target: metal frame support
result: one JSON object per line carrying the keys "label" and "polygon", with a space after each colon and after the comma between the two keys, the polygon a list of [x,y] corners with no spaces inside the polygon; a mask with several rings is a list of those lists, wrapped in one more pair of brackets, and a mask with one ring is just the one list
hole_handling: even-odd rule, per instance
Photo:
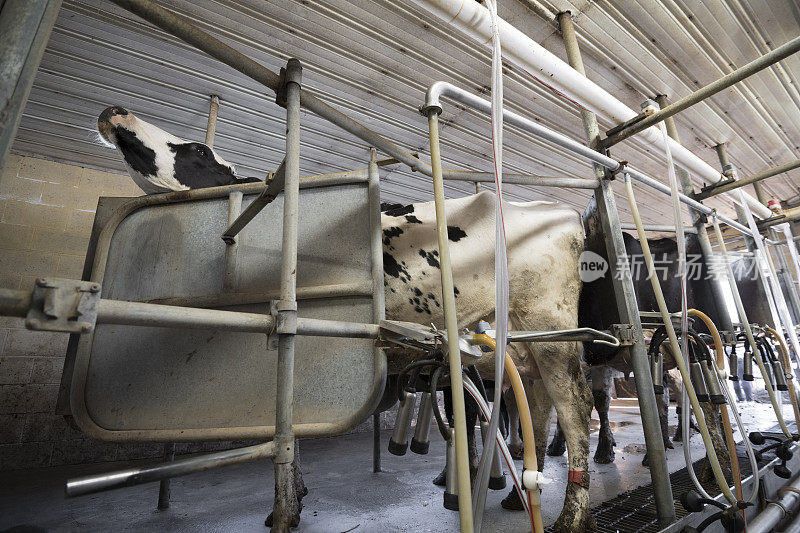
{"label": "metal frame support", "polygon": [[[728,332],[733,336],[734,330],[733,325],[727,309],[721,280],[716,278],[709,281],[717,315],[714,319],[720,332]],[[707,231],[706,224],[707,220],[705,215],[691,208],[689,210],[691,219],[696,230],[698,243],[706,264],[710,264],[714,259],[714,255]],[[684,194],[691,197],[694,193],[693,185],[688,172],[677,165],[676,171]],[[664,122],[669,136],[679,143],[679,135],[673,117],[667,117]],[[667,95],[656,95],[656,101],[662,109],[667,105]]]}
{"label": "metal frame support", "polygon": [[[612,276],[613,288],[620,322],[632,324],[636,340],[630,348],[633,368],[648,455],[659,524],[663,526],[673,522],[676,517],[656,399],[632,280],[627,275],[622,279]],[[605,244],[611,272],[619,268],[618,259],[626,254],[615,198],[609,181],[604,179],[606,169],[594,163],[595,176],[601,180],[601,185],[595,190],[593,200],[587,209],[586,218],[598,217]],[[569,65],[585,76],[583,64],[570,12],[564,12],[557,15],[566,47]],[[586,110],[581,111],[585,132],[590,146],[597,150],[600,139],[600,132],[595,114]]]}
{"label": "metal frame support", "polygon": [[766,54],[754,60],[685,97],[653,114],[642,118],[642,119],[615,132],[602,140],[602,146],[608,148],[642,131],[647,128],[692,106],[760,71],[797,52],[800,48],[800,36],[792,40]]}
{"label": "metal frame support", "polygon": [[289,533],[292,519],[299,511],[299,504],[297,500],[293,465],[294,457],[294,438],[292,426],[294,385],[294,352],[297,321],[296,280],[299,204],[300,95],[302,68],[298,59],[292,58],[287,63],[285,71],[286,119],[286,142],[282,250],[281,279],[281,296],[277,306],[278,312],[276,324],[278,340],[276,423],[274,468],[275,472],[275,497],[273,515],[274,523],[272,531]]}
{"label": "metal frame support", "polygon": [[[235,242],[231,245],[226,247],[225,252],[226,267],[223,288],[230,291],[235,290],[235,279],[237,247]],[[219,97],[211,94],[205,142],[209,148],[213,148],[214,139],[219,107]],[[234,191],[229,194],[229,211],[228,222],[229,226],[240,214],[243,195],[241,191]],[[158,510],[165,510],[169,508],[171,495],[170,478],[163,478],[159,484]],[[175,456],[175,443],[169,442],[164,444],[164,463],[173,463]]]}
{"label": "metal frame support", "polygon": [[[756,190],[757,195],[761,187],[760,181],[800,167],[800,159],[765,170],[756,174],[727,183],[716,185],[711,185],[695,195],[695,199],[700,200],[704,199],[736,189],[747,185],[752,184]],[[759,197],[759,201],[764,203],[763,199]]]}
{"label": "metal frame support", "polygon": [[207,127],[205,138],[205,143],[208,147],[213,148],[215,133],[219,107],[219,96],[215,95],[211,95],[210,100]]}
{"label": "metal frame support", "polygon": [[2,168],[13,142],[36,74],[61,5],[61,0],[6,0],[0,3],[0,69],[0,168]]}

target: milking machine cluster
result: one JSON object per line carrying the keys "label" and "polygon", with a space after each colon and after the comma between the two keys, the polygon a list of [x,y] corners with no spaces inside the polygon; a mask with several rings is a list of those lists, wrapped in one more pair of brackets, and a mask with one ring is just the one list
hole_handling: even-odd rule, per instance
{"label": "milking machine cluster", "polygon": [[[446,509],[455,510],[459,508],[457,486],[454,432],[451,420],[442,416],[437,399],[437,392],[440,388],[440,379],[449,384],[448,374],[450,370],[444,353],[439,346],[427,353],[427,358],[410,363],[398,375],[397,392],[400,403],[392,434],[388,446],[388,451],[394,455],[404,456],[409,448],[415,454],[425,455],[429,452],[431,423],[434,419],[437,427],[446,443],[445,487],[443,504]],[[501,455],[498,451],[493,458],[489,481],[489,489],[500,490],[506,488],[506,481],[501,462]],[[474,364],[461,369],[478,387],[483,398],[488,402],[489,400],[481,378]],[[482,416],[480,423],[483,442],[492,442],[487,434],[488,422]],[[476,359],[480,357],[479,347],[461,345],[462,353],[466,350]],[[413,413],[419,399],[415,430],[409,446]]]}
{"label": "milking machine cluster", "polygon": [[[687,533],[700,532],[719,520],[725,531],[738,533],[745,530],[746,524],[742,510],[752,505],[758,488],[757,464],[767,452],[773,451],[780,464],[773,466],[773,472],[781,478],[790,479],[793,474],[785,464],[793,457],[792,444],[800,439],[800,435],[789,433],[777,409],[778,419],[784,434],[764,434],[760,432],[750,432],[748,436],[749,442],[744,441],[755,475],[753,489],[749,498],[745,499],[742,494],[741,481],[736,453],[726,409],[730,403],[741,434],[746,434],[724,380],[726,371],[716,366],[721,363],[724,346],[716,347],[715,342],[723,343],[716,331],[712,340],[690,327],[688,331],[688,357],[691,383],[685,385],[695,388],[698,401],[718,406],[721,413],[732,464],[734,480],[737,485],[736,501],[727,505],[709,497],[696,480],[688,454],[687,467],[697,488],[684,493],[679,497],[683,507],[690,513],[703,511],[707,505],[718,507],[719,511],[707,517],[696,527],[686,527],[682,530]],[[728,377],[732,381],[738,381],[737,341],[743,345],[743,380],[753,381],[753,362],[759,363],[767,392],[788,391],[795,414],[796,421],[800,423],[800,411],[792,382],[793,377],[786,349],[777,333],[769,328],[753,325],[755,349],[751,346],[746,333],[740,333],[730,345],[729,363],[731,371]],[[667,337],[665,327],[661,326],[654,331],[649,350],[655,391],[658,396],[664,394],[663,371],[663,358],[659,349]],[[767,334],[773,335],[781,352],[780,357]],[[715,348],[719,354],[716,363],[709,348]],[[755,452],[750,444],[760,446],[768,444]]]}

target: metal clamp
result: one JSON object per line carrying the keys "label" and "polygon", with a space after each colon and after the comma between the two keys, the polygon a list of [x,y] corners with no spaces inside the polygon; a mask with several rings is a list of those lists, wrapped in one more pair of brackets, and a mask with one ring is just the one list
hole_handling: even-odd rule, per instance
{"label": "metal clamp", "polygon": [[603,179],[608,180],[615,180],[617,175],[625,170],[625,169],[629,162],[622,160],[624,161],[619,161],[619,165],[616,169],[612,170],[610,169],[606,169]]}
{"label": "metal clamp", "polygon": [[95,325],[100,298],[101,287],[99,283],[57,278],[37,278],[30,305],[25,322],[26,327],[31,330],[65,332],[70,333],[87,333],[93,330]]}
{"label": "metal clamp", "polygon": [[609,329],[610,329],[611,335],[615,336],[620,341],[620,345],[633,345],[636,341],[636,332],[632,324],[612,324]]}

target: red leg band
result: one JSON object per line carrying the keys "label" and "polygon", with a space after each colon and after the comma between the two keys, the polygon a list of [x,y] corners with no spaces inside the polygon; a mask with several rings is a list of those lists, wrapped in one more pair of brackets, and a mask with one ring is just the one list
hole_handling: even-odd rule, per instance
{"label": "red leg band", "polygon": [[568,475],[568,483],[574,483],[586,489],[590,488],[589,487],[589,473],[585,471],[569,470]]}

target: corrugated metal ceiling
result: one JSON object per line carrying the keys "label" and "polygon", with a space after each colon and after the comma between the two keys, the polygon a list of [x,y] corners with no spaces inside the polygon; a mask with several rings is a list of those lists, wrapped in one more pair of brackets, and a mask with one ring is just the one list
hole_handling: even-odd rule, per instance
{"label": "corrugated metal ceiling", "polygon": [[[108,105],[119,104],[185,139],[203,139],[209,94],[219,94],[222,101],[215,145],[225,158],[237,164],[242,175],[263,176],[282,160],[283,115],[269,90],[104,0],[66,0],[44,57],[13,150],[110,169],[123,169],[116,152],[96,142],[95,117]],[[304,62],[304,84],[329,103],[410,150],[427,153],[427,124],[417,112],[428,84],[442,79],[485,94],[490,74],[490,51],[408,1],[308,0],[278,2],[218,0],[200,1],[170,0],[164,3],[276,72],[289,56]],[[562,39],[546,13],[571,10],[582,42],[588,77],[635,109],[645,98],[661,92],[677,99],[800,34],[800,10],[794,1],[746,0],[626,0],[622,1],[500,0],[500,15],[564,59]],[[800,157],[800,57],[794,56],[677,116],[683,143],[714,166],[718,166],[712,146],[721,142],[729,143],[729,156],[744,176]],[[369,153],[367,145],[310,114],[303,113],[301,172],[322,173],[363,166]],[[576,139],[583,138],[579,110],[509,64],[505,81],[506,105]],[[449,104],[443,115],[442,141],[446,167],[490,169],[488,119]],[[587,178],[591,171],[584,161],[508,128],[506,133],[504,164],[506,171]],[[432,198],[429,179],[399,167],[383,171],[382,196],[386,201],[420,201]],[[615,148],[614,154],[666,182],[664,161],[633,139]],[[507,186],[511,199],[557,199],[583,209],[589,197],[585,191]],[[662,224],[670,218],[670,208],[662,196],[643,190],[638,194],[646,219]],[[800,181],[784,175],[765,182],[766,193],[783,200],[798,197]],[[450,182],[447,193],[456,197],[473,190],[471,184]]]}

